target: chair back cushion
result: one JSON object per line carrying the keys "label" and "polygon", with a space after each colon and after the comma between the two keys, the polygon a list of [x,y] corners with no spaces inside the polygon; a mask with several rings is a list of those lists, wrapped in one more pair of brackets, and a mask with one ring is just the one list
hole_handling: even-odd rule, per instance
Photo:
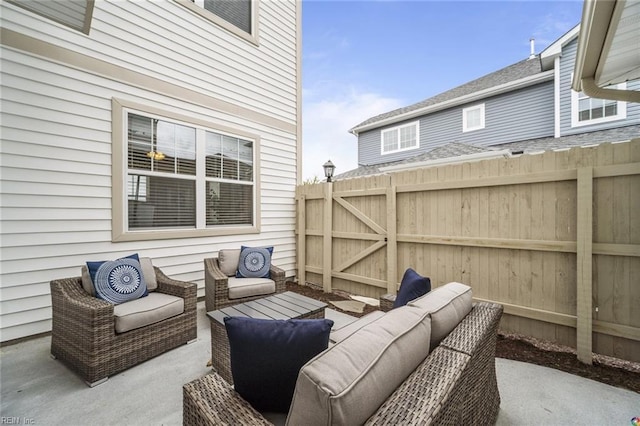
{"label": "chair back cushion", "polygon": [[183,313],[184,311],[184,299],[174,296],[158,292],[154,292],[145,297],[134,300],[114,306],[115,327],[116,333],[121,333],[138,328],[153,324]]}
{"label": "chair back cushion", "polygon": [[392,310],[376,320],[364,326],[343,340],[329,348],[307,363],[299,373],[292,403],[287,420],[287,425],[327,425],[331,424],[348,425],[363,424],[428,355],[431,326],[429,312],[409,305]]}
{"label": "chair back cushion", "polygon": [[431,351],[453,330],[472,309],[472,289],[467,285],[455,282],[451,282],[435,289],[431,291],[424,296],[409,302],[408,306],[412,306],[427,310],[431,315]]}
{"label": "chair back cushion", "polygon": [[239,261],[240,255],[240,249],[223,249],[218,251],[218,262],[220,270],[226,275],[230,277],[236,275],[238,268]]}

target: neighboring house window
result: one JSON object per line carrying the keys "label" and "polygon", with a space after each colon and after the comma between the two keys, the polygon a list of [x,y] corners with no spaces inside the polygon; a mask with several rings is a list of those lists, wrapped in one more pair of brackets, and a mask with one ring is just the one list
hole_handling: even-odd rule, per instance
{"label": "neighboring house window", "polygon": [[210,20],[229,31],[255,44],[258,44],[257,31],[257,27],[255,23],[258,6],[258,0],[176,0],[181,4],[205,18]]}
{"label": "neighboring house window", "polygon": [[94,0],[66,0],[46,1],[24,0],[8,0],[12,3],[32,12],[49,19],[89,35],[89,33],[94,4]]}
{"label": "neighboring house window", "polygon": [[177,120],[161,115],[123,109],[123,140],[116,156],[121,156],[124,163],[122,189],[119,194],[115,194],[117,184],[114,180],[114,198],[122,197],[122,225],[116,230],[114,225],[114,240],[128,240],[166,238],[172,230],[177,233],[172,237],[202,235],[218,235],[221,229],[224,233],[256,232],[257,223],[255,158],[257,139],[183,120]]}
{"label": "neighboring house window", "polygon": [[[626,119],[626,103],[622,101],[608,100],[604,99],[592,98],[586,95],[582,92],[576,92],[572,90],[572,127],[594,124],[622,119]],[[617,89],[626,89],[626,83],[622,83],[616,86]]]}
{"label": "neighboring house window", "polygon": [[485,128],[485,104],[475,105],[476,106],[468,107],[463,109],[463,132],[467,132],[481,129]]}
{"label": "neighboring house window", "polygon": [[382,142],[381,153],[384,154],[418,148],[419,132],[419,122],[416,121],[412,123],[383,130],[382,129],[381,136]]}

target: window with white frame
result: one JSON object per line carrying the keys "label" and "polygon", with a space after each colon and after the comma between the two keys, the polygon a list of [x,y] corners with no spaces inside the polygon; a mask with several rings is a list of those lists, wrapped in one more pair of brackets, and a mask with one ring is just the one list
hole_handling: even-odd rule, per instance
{"label": "window with white frame", "polygon": [[176,0],[182,5],[206,19],[211,21],[240,37],[257,45],[258,43],[256,19],[258,11],[258,0]]}
{"label": "window with white frame", "polygon": [[407,124],[387,129],[382,130],[381,135],[381,153],[384,154],[418,148],[419,132],[419,123],[418,121]]}
{"label": "window with white frame", "polygon": [[[582,92],[577,92],[572,90],[571,96],[572,106],[572,127],[595,124],[622,119],[626,118],[626,102],[620,101],[593,98],[586,95]],[[626,83],[621,83],[614,88],[618,89],[626,89]]]}
{"label": "window with white frame", "polygon": [[481,129],[485,128],[485,104],[478,105],[472,106],[463,109],[463,132],[467,132]]}
{"label": "window with white frame", "polygon": [[12,3],[29,11],[89,35],[90,27],[94,5],[94,1],[88,0],[67,0],[45,1],[23,0],[8,0]]}
{"label": "window with white frame", "polygon": [[256,224],[255,188],[256,182],[254,167],[255,139],[203,126],[143,112],[124,109],[124,133],[123,148],[126,199],[123,211],[124,216],[122,233],[152,231],[216,230],[222,228],[253,228]]}

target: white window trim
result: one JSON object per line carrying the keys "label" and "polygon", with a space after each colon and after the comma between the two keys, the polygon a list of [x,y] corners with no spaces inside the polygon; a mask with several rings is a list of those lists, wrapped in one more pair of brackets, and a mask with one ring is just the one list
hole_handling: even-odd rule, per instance
{"label": "white window trim", "polygon": [[259,0],[251,0],[251,33],[246,32],[200,6],[196,4],[191,0],[173,0],[205,19],[213,23],[238,37],[239,37],[259,47],[258,22]]}
{"label": "white window trim", "polygon": [[[478,130],[485,128],[485,104],[484,103],[464,108],[463,107],[462,114],[462,122],[463,120],[462,129],[463,133]],[[480,125],[473,127],[469,127],[467,121],[467,113],[477,110],[481,111],[480,112]]]}
{"label": "white window trim", "polygon": [[[623,101],[617,101],[617,114],[614,116],[604,117],[583,121],[579,121],[579,93],[572,89],[571,90],[571,127],[577,127],[593,125],[626,119],[627,115],[627,103]],[[614,89],[623,90],[627,88],[624,82],[612,87]]]}
{"label": "white window trim", "polygon": [[[134,102],[113,98],[112,105],[112,242],[153,240],[247,234],[255,234],[260,232],[260,220],[261,216],[260,201],[260,139],[259,135],[249,133],[238,129],[234,129],[205,120],[174,113]],[[254,169],[253,194],[254,200],[253,225],[233,225],[210,227],[205,227],[204,220],[196,220],[196,228],[186,229],[168,229],[128,230],[127,205],[127,131],[127,116],[129,112],[155,116],[184,125],[195,127],[197,132],[204,129],[254,141]],[[196,196],[201,202],[204,197],[199,195],[200,191],[204,194],[203,189],[196,192]],[[204,185],[204,179],[199,179],[195,185]]]}
{"label": "white window trim", "polygon": [[[419,148],[420,134],[420,128],[419,121],[415,121],[410,123],[406,123],[401,125],[383,129],[382,128],[380,132],[381,150],[381,155],[385,155],[400,152],[412,150]],[[398,136],[398,148],[394,150],[384,151],[384,132],[395,131],[399,132],[401,128],[409,127],[414,125],[416,129],[416,137],[415,144],[412,146],[404,148],[400,148],[400,139]]]}

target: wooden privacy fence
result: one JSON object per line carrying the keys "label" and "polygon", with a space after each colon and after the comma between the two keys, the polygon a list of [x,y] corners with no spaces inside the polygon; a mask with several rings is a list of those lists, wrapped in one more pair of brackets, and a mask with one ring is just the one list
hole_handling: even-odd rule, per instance
{"label": "wooden privacy fence", "polygon": [[337,289],[372,297],[395,291],[406,268],[411,267],[431,278],[433,287],[456,280],[472,286],[475,300],[495,301],[506,307],[501,329],[576,347],[580,361],[591,363],[592,352],[640,362],[640,138],[629,142],[523,156],[416,169],[396,173],[297,187],[298,281],[321,284],[326,292]]}

